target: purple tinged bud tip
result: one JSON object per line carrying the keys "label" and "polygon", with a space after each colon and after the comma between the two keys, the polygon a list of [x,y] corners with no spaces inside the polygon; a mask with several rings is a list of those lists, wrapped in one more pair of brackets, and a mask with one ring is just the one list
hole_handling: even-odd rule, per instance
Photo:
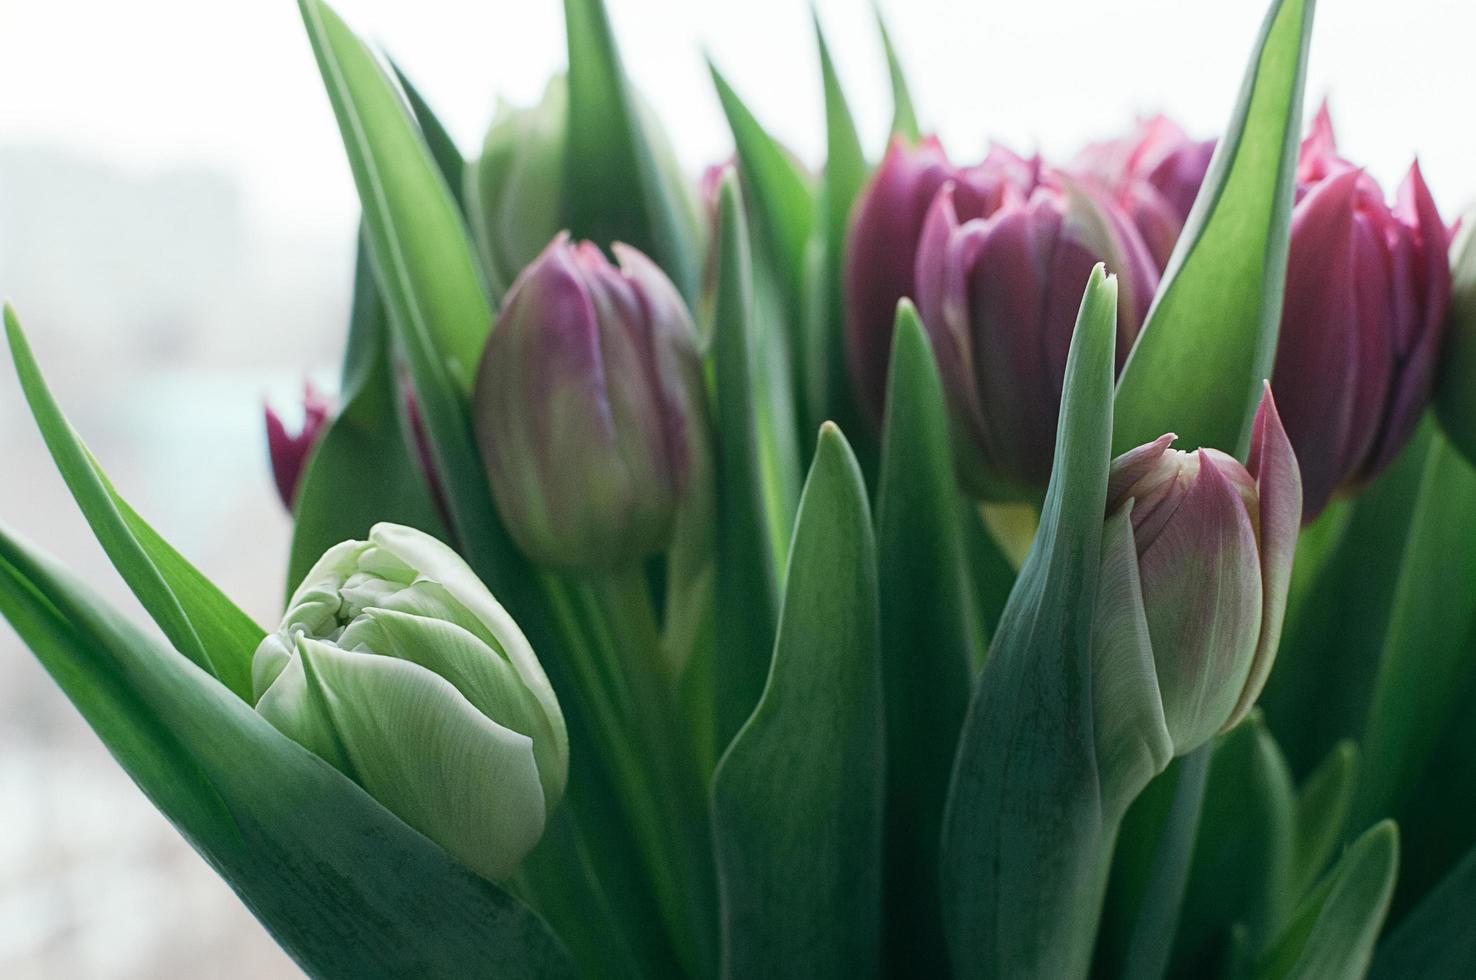
{"label": "purple tinged bud tip", "polygon": [[1210,447],[1186,453],[1171,449],[1172,433],[1122,455],[1112,464],[1105,512],[1110,517],[1129,505],[1143,605],[1165,719],[1176,755],[1187,753],[1240,720],[1257,699],[1273,663],[1282,624],[1300,515],[1301,489],[1297,465],[1268,388],[1256,418],[1249,467]]}
{"label": "purple tinged bud tip", "polygon": [[303,390],[303,421],[297,432],[290,431],[278,412],[269,404],[263,408],[270,462],[277,491],[285,507],[291,512],[294,507],[299,486],[306,469],[307,462],[326,428],[332,413],[332,404],[311,382],[305,380]]}
{"label": "purple tinged bud tip", "polygon": [[574,569],[610,568],[630,564],[668,545],[692,460],[706,431],[701,370],[691,317],[665,273],[637,250],[616,244],[617,269],[592,242],[572,243],[561,234],[521,273],[509,293],[486,346],[473,395],[473,423],[501,516],[511,536],[530,557],[547,564]]}

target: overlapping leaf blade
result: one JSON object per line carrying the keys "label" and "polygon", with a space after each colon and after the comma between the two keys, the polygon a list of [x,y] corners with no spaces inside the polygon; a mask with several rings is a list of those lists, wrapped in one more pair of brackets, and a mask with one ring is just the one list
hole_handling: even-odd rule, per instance
{"label": "overlapping leaf blade", "polygon": [[567,137],[564,174],[566,222],[572,233],[605,246],[620,239],[648,253],[668,274],[689,302],[695,301],[699,285],[699,249],[689,203],[685,202],[669,149],[661,143],[648,121],[622,66],[603,0],[564,0],[569,52]]}
{"label": "overlapping leaf blade", "polygon": [[346,978],[427,975],[535,978],[573,976],[565,951],[535,914],[501,889],[471,873],[383,808],[339,772],[272,728],[245,703],[188,660],[131,627],[97,597],[9,535],[0,531],[0,609],[140,787],[236,891],[287,952],[315,977]]}
{"label": "overlapping leaf blade", "polygon": [[1375,980],[1405,980],[1416,976],[1425,980],[1462,980],[1476,974],[1476,930],[1471,927],[1472,908],[1476,908],[1476,848],[1475,847],[1379,946],[1369,975]]}
{"label": "overlapping leaf blade", "polygon": [[718,745],[725,746],[756,706],[764,685],[777,622],[781,568],[775,542],[785,525],[765,463],[759,428],[756,339],[754,335],[752,265],[747,226],[735,177],[725,177],[719,196],[717,282],[711,349],[718,440],[719,516],[716,598],[717,642],[714,682],[718,704]]}
{"label": "overlapping leaf blade", "polygon": [[7,306],[4,311],[5,331],[23,391],[43,437],[67,485],[101,545],[135,595],[175,648],[242,698],[250,697],[250,660],[264,631],[225,598],[212,584],[149,527],[118,495],[106,476],[61,413],[43,379],[13,310]]}
{"label": "overlapping leaf blade", "polygon": [[392,368],[386,315],[365,251],[361,244],[341,391],[342,407],[326,429],[305,470],[298,491],[286,586],[290,594],[323,552],[340,541],[365,538],[375,522],[388,521],[415,527],[444,538],[447,534],[433,504],[419,457],[408,441],[401,416],[403,398]]}
{"label": "overlapping leaf blade", "polygon": [[1398,865],[1398,834],[1392,822],[1382,822],[1356,840],[1320,886],[1302,902],[1283,935],[1260,962],[1255,974],[1257,980],[1357,980],[1367,973],[1374,946],[1388,908]]}
{"label": "overlapping leaf blade", "polygon": [[455,199],[398,91],[373,54],[322,0],[300,0],[303,18],[339,126],[364,211],[366,240],[400,352],[408,367],[457,541],[470,563],[497,593],[512,574],[507,555],[511,547],[494,514],[486,477],[472,438],[465,401],[492,320],[485,284]]}
{"label": "overlapping leaf blade", "polygon": [[761,702],[722,760],[713,778],[713,823],[720,882],[724,976],[856,977],[874,976],[879,969],[883,784],[883,716],[878,642],[876,560],[869,510],[859,468],[838,429],[830,425],[822,432],[797,519],[772,666]]}
{"label": "overlapping leaf blade", "polygon": [[938,893],[938,843],[951,766],[950,748],[956,744],[971,691],[973,665],[981,661],[984,639],[968,574],[962,532],[965,507],[957,487],[943,389],[927,336],[910,302],[899,307],[890,371],[876,514],[881,608],[883,671],[886,689],[888,838],[886,855],[888,956],[892,970],[946,973]]}
{"label": "overlapping leaf blade", "polygon": [[[1104,538],[1103,513],[1110,460],[1116,284],[1097,267],[1088,283],[1069,357],[1053,473],[1037,536],[1001,620],[964,723],[943,827],[943,912],[955,976],[1077,976],[1087,972],[1116,826],[1130,799],[1120,799],[1122,772],[1104,772],[1097,755],[1103,727],[1094,723],[1094,678],[1111,665],[1093,662],[1111,652],[1093,649],[1092,628]],[[1123,687],[1106,722],[1135,729],[1140,746],[1165,750],[1167,733],[1145,727],[1157,709],[1156,693]],[[1142,663],[1124,664],[1130,676],[1142,676]]]}
{"label": "overlapping leaf blade", "polygon": [[1282,305],[1308,43],[1315,0],[1273,0],[1235,108],[1171,258],[1143,329],[1122,373],[1116,405],[1115,450],[1118,454],[1168,431],[1178,432],[1186,447],[1212,446],[1245,457],[1263,380],[1271,376]]}

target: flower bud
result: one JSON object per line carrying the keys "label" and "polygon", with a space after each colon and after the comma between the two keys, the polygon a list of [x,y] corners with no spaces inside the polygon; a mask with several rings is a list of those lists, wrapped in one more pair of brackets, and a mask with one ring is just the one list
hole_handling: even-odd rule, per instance
{"label": "flower bud", "polygon": [[499,510],[509,532],[526,554],[540,562],[577,570],[626,566],[667,546],[706,428],[701,369],[691,318],[670,280],[641,252],[616,243],[617,270],[592,242],[571,243],[562,234],[517,278],[489,337],[473,393],[474,426]]}
{"label": "flower bud", "polygon": [[290,432],[281,417],[270,404],[265,406],[265,423],[269,454],[275,483],[281,500],[289,511],[293,510],[299,485],[306,469],[307,462],[326,428],[331,414],[331,402],[309,381],[304,381],[303,422],[297,432]]}
{"label": "flower bud", "polygon": [[1050,475],[1066,361],[1083,289],[1094,266],[1101,261],[1119,277],[1118,368],[1137,334],[1157,285],[1157,271],[1130,220],[1097,189],[1048,172],[1028,196],[1007,185],[998,207],[984,216],[961,221],[959,185],[947,184],[935,199],[923,230],[916,263],[918,309],[934,346],[953,418],[959,473],[966,491],[989,500],[1030,499],[1044,489]]}
{"label": "flower bud", "polygon": [[879,169],[857,198],[848,239],[843,273],[844,281],[848,365],[857,399],[878,426],[883,415],[889,359],[897,305],[902,297],[916,298],[915,279],[916,252],[929,207],[941,187],[950,180],[955,182],[955,207],[963,218],[986,215],[999,207],[1006,186],[1027,194],[1035,185],[1040,167],[1038,160],[1025,160],[1001,148],[994,148],[979,166],[964,168],[952,166],[935,137],[914,145],[899,137],[893,140]]}
{"label": "flower bud", "polygon": [[467,191],[470,222],[492,284],[501,292],[562,227],[564,216],[563,186],[567,111],[567,85],[563,74],[552,77],[539,104],[522,109],[500,102],[484,142],[481,156],[468,171]]}
{"label": "flower bud", "polygon": [[1382,470],[1403,447],[1428,404],[1451,290],[1447,232],[1416,164],[1412,167],[1391,209],[1374,179],[1336,155],[1331,127],[1324,106],[1303,146],[1299,170],[1298,200],[1293,213],[1286,288],[1273,380],[1289,435],[1305,480],[1304,518],[1314,519],[1338,490],[1356,488]]}
{"label": "flower bud", "polygon": [[[1108,522],[1130,519],[1143,617],[1128,608],[1096,629],[1147,629],[1166,725],[1176,754],[1187,753],[1240,720],[1255,702],[1271,669],[1279,640],[1301,512],[1301,485],[1297,464],[1268,388],[1255,421],[1249,466],[1209,447],[1186,453],[1168,448],[1176,437],[1170,434],[1123,454],[1112,463],[1107,494]],[[1104,558],[1104,576],[1125,567],[1109,553]],[[1121,583],[1103,582],[1101,588],[1116,589]],[[1104,549],[1115,539],[1108,533]]]}
{"label": "flower bud", "polygon": [[548,816],[561,798],[567,773],[568,743],[561,709],[535,655],[518,626],[455,552],[423,532],[399,525],[378,524],[364,541],[347,541],[326,552],[293,595],[280,629],[260,642],[252,666],[256,710],[275,727],[344,772],[393,813],[488,879],[508,878],[541,837]]}
{"label": "flower bud", "polygon": [[1177,124],[1161,114],[1139,122],[1132,135],[1088,146],[1073,163],[1073,169],[1101,182],[1135,223],[1160,271],[1165,268],[1205,176],[1216,144],[1214,140],[1192,141]]}

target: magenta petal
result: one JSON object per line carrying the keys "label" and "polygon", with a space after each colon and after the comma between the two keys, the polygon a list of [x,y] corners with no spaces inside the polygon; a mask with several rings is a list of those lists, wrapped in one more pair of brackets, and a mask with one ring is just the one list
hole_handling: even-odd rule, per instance
{"label": "magenta petal", "polygon": [[1446,315],[1452,289],[1448,234],[1416,163],[1399,190],[1395,216],[1409,231],[1419,260],[1411,287],[1417,298],[1418,310],[1414,321],[1416,333],[1401,355],[1403,363],[1398,367],[1382,433],[1373,455],[1365,469],[1365,476],[1373,476],[1390,462],[1405,445],[1429,402],[1438,353],[1444,337]]}
{"label": "magenta petal", "polygon": [[1139,558],[1143,595],[1167,723],[1177,755],[1190,751],[1215,735],[1236,708],[1256,655],[1262,618],[1262,582],[1255,533],[1241,495],[1209,454],[1199,453],[1199,471],[1171,519]]}
{"label": "magenta petal", "polygon": [[1357,447],[1368,444],[1353,428],[1360,372],[1354,236],[1355,205],[1360,173],[1349,170],[1316,186],[1294,210],[1287,280],[1273,383],[1286,421],[1287,432],[1298,454],[1305,483],[1305,508],[1308,519],[1316,516],[1358,462]]}
{"label": "magenta petal", "polygon": [[1302,511],[1301,477],[1296,457],[1284,429],[1268,383],[1254,423],[1248,470],[1255,479],[1259,498],[1259,534],[1261,577],[1263,589],[1262,619],[1257,651],[1243,693],[1226,727],[1231,727],[1246,714],[1259,696],[1274,663],[1285,613]]}
{"label": "magenta petal", "polygon": [[882,163],[856,202],[847,241],[843,274],[846,315],[846,352],[852,385],[858,401],[877,425],[881,421],[896,306],[901,297],[915,297],[914,263],[919,239],[931,203],[941,186],[956,173],[936,139],[927,139],[916,147],[899,138],[893,140]]}

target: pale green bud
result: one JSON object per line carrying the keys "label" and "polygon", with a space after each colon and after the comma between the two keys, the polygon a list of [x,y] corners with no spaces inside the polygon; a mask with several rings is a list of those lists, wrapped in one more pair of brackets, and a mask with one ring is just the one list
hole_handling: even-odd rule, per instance
{"label": "pale green bud", "polygon": [[380,524],[371,529],[368,541],[346,541],[323,554],[291,599],[280,629],[260,642],[252,665],[256,710],[274,726],[355,780],[385,807],[479,873],[494,880],[508,877],[540,839],[548,817],[562,796],[567,774],[568,744],[562,712],[538,660],[515,622],[454,550],[427,534],[402,525]]}

